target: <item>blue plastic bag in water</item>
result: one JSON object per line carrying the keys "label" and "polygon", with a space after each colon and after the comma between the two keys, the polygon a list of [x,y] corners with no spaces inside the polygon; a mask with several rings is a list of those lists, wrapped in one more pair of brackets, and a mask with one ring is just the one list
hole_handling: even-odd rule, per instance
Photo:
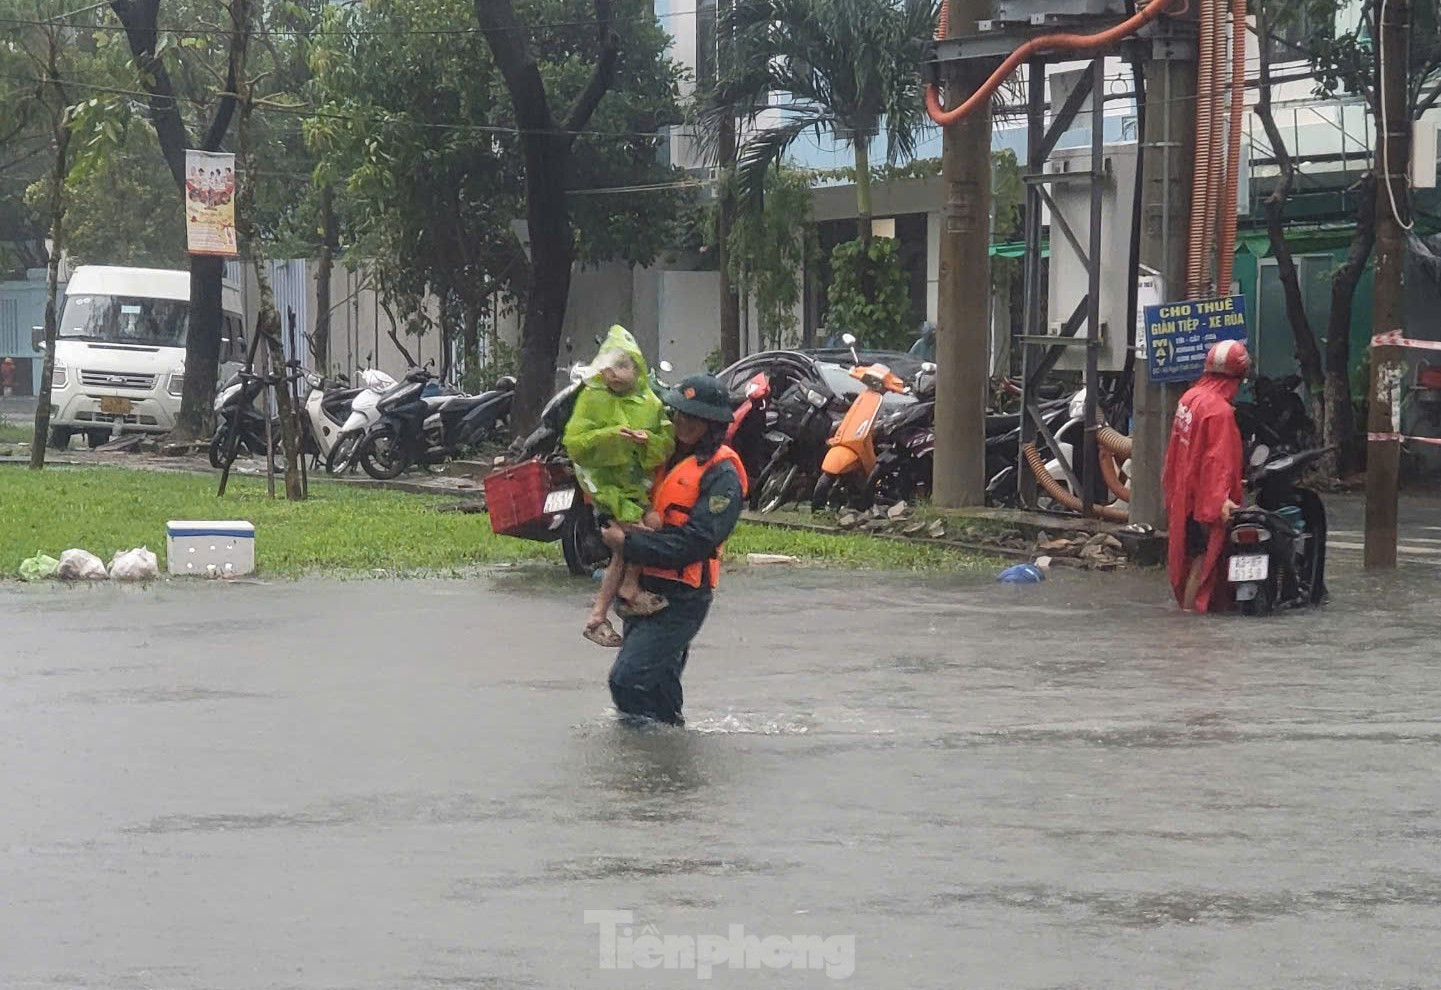
{"label": "blue plastic bag in water", "polygon": [[1033,584],[1042,582],[1045,578],[1044,572],[1034,564],[1027,563],[1013,566],[1005,570],[998,576],[997,581],[1001,583],[1014,584]]}

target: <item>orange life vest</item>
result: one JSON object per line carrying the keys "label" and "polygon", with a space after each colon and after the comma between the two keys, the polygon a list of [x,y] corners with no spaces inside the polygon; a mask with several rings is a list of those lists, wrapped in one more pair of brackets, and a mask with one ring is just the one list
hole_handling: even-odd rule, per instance
{"label": "orange life vest", "polygon": [[[739,454],[724,444],[710,460],[702,464],[693,456],[688,456],[673,468],[652,492],[652,503],[661,514],[665,526],[681,526],[686,523],[700,496],[700,483],[707,470],[723,461],[734,465],[740,480],[743,496],[749,482]],[[694,587],[716,587],[719,579],[722,544],[708,560],[695,562],[680,570],[655,567],[643,567],[644,574]]]}

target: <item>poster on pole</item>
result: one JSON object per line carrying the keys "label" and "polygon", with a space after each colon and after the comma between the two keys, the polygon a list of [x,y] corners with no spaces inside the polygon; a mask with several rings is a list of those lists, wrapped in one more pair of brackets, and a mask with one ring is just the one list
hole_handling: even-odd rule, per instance
{"label": "poster on pole", "polygon": [[186,218],[188,251],[192,254],[234,257],[238,255],[235,221],[235,200],[236,190],[235,155],[186,150]]}
{"label": "poster on pole", "polygon": [[1155,382],[1180,382],[1196,380],[1202,374],[1206,355],[1212,345],[1220,340],[1247,340],[1246,299],[1242,294],[1219,298],[1182,301],[1146,306],[1144,310],[1145,326],[1144,338],[1150,381]]}

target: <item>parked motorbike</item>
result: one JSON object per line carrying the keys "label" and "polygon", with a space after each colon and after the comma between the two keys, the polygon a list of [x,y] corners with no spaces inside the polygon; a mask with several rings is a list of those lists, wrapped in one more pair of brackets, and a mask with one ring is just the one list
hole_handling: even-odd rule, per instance
{"label": "parked motorbike", "polygon": [[[234,452],[242,449],[254,456],[267,457],[272,445],[278,456],[281,450],[279,423],[257,408],[257,400],[264,395],[271,380],[269,376],[242,369],[220,384],[213,406],[218,426],[209,444],[208,455],[210,464],[218,470],[224,468],[227,458],[234,458]],[[270,439],[267,443],[267,426]]]}
{"label": "parked motorbike", "polygon": [[726,435],[726,442],[740,457],[749,479],[757,477],[769,459],[771,451],[766,435],[774,424],[776,414],[771,407],[772,389],[771,375],[762,370],[750,378],[738,389],[731,393],[731,402],[734,411],[731,424]]}
{"label": "parked motorbike", "polygon": [[1280,378],[1258,377],[1251,384],[1251,399],[1235,402],[1235,414],[1245,448],[1250,450],[1258,444],[1264,444],[1275,454],[1291,453],[1314,448],[1318,441],[1316,426],[1307,411],[1306,405],[1298,391],[1302,381],[1299,376],[1293,375]]}
{"label": "parked motorbike", "polygon": [[[907,385],[884,364],[862,365],[857,354],[851,375],[864,385],[829,441],[830,448],[825,457],[811,499],[813,511],[822,511],[849,488],[851,497],[860,493],[876,467],[877,453],[874,441],[874,431],[883,399],[887,393],[906,393]],[[854,354],[856,340],[851,334],[842,337]]]}
{"label": "parked motorbike", "polygon": [[[551,468],[553,487],[547,496],[545,508],[548,513],[565,513],[559,529],[562,552],[571,574],[586,577],[609,562],[611,552],[601,539],[593,507],[575,476],[573,467],[563,446],[564,432],[583,384],[582,365],[573,365],[568,372],[570,383],[558,391],[541,410],[539,426],[520,444],[516,461],[543,459]],[[669,361],[660,361],[650,372],[652,386],[659,394],[671,386],[660,376],[670,374],[675,370]]]}
{"label": "parked motorbike", "polygon": [[831,397],[797,382],[776,401],[776,423],[763,437],[772,449],[771,455],[750,485],[749,506],[753,511],[772,512],[792,500],[805,497],[813,488],[832,428],[829,412]]}
{"label": "parked motorbike", "polygon": [[1227,580],[1238,609],[1245,615],[1265,615],[1279,609],[1322,604],[1326,597],[1324,574],[1327,527],[1325,508],[1318,494],[1296,483],[1303,470],[1327,454],[1330,449],[1314,449],[1275,457],[1263,443],[1253,450],[1247,488],[1255,493],[1255,504],[1233,511],[1227,534]]}
{"label": "parked motorbike", "polygon": [[332,475],[342,473],[354,466],[354,454],[360,441],[369,428],[379,419],[378,402],[381,395],[400,384],[389,375],[377,369],[363,369],[357,373],[364,387],[350,399],[349,407],[325,454],[324,461],[326,472]]}
{"label": "parked motorbike", "polygon": [[426,369],[414,369],[402,385],[383,394],[377,401],[378,421],[366,431],[353,456],[367,474],[378,480],[392,480],[411,466],[435,464],[461,455],[497,435],[509,416],[515,383],[513,376],[503,376],[491,390],[476,396],[428,394],[426,386],[436,378]]}

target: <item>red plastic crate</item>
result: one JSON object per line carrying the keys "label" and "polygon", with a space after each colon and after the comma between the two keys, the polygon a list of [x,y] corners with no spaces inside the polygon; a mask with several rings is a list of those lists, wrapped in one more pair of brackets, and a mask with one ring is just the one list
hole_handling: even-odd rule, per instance
{"label": "red plastic crate", "polygon": [[561,471],[539,460],[531,460],[493,473],[484,480],[484,490],[493,532],[502,535],[547,542],[560,539],[560,523],[565,513],[545,512],[546,497],[554,490],[574,487],[574,482]]}

